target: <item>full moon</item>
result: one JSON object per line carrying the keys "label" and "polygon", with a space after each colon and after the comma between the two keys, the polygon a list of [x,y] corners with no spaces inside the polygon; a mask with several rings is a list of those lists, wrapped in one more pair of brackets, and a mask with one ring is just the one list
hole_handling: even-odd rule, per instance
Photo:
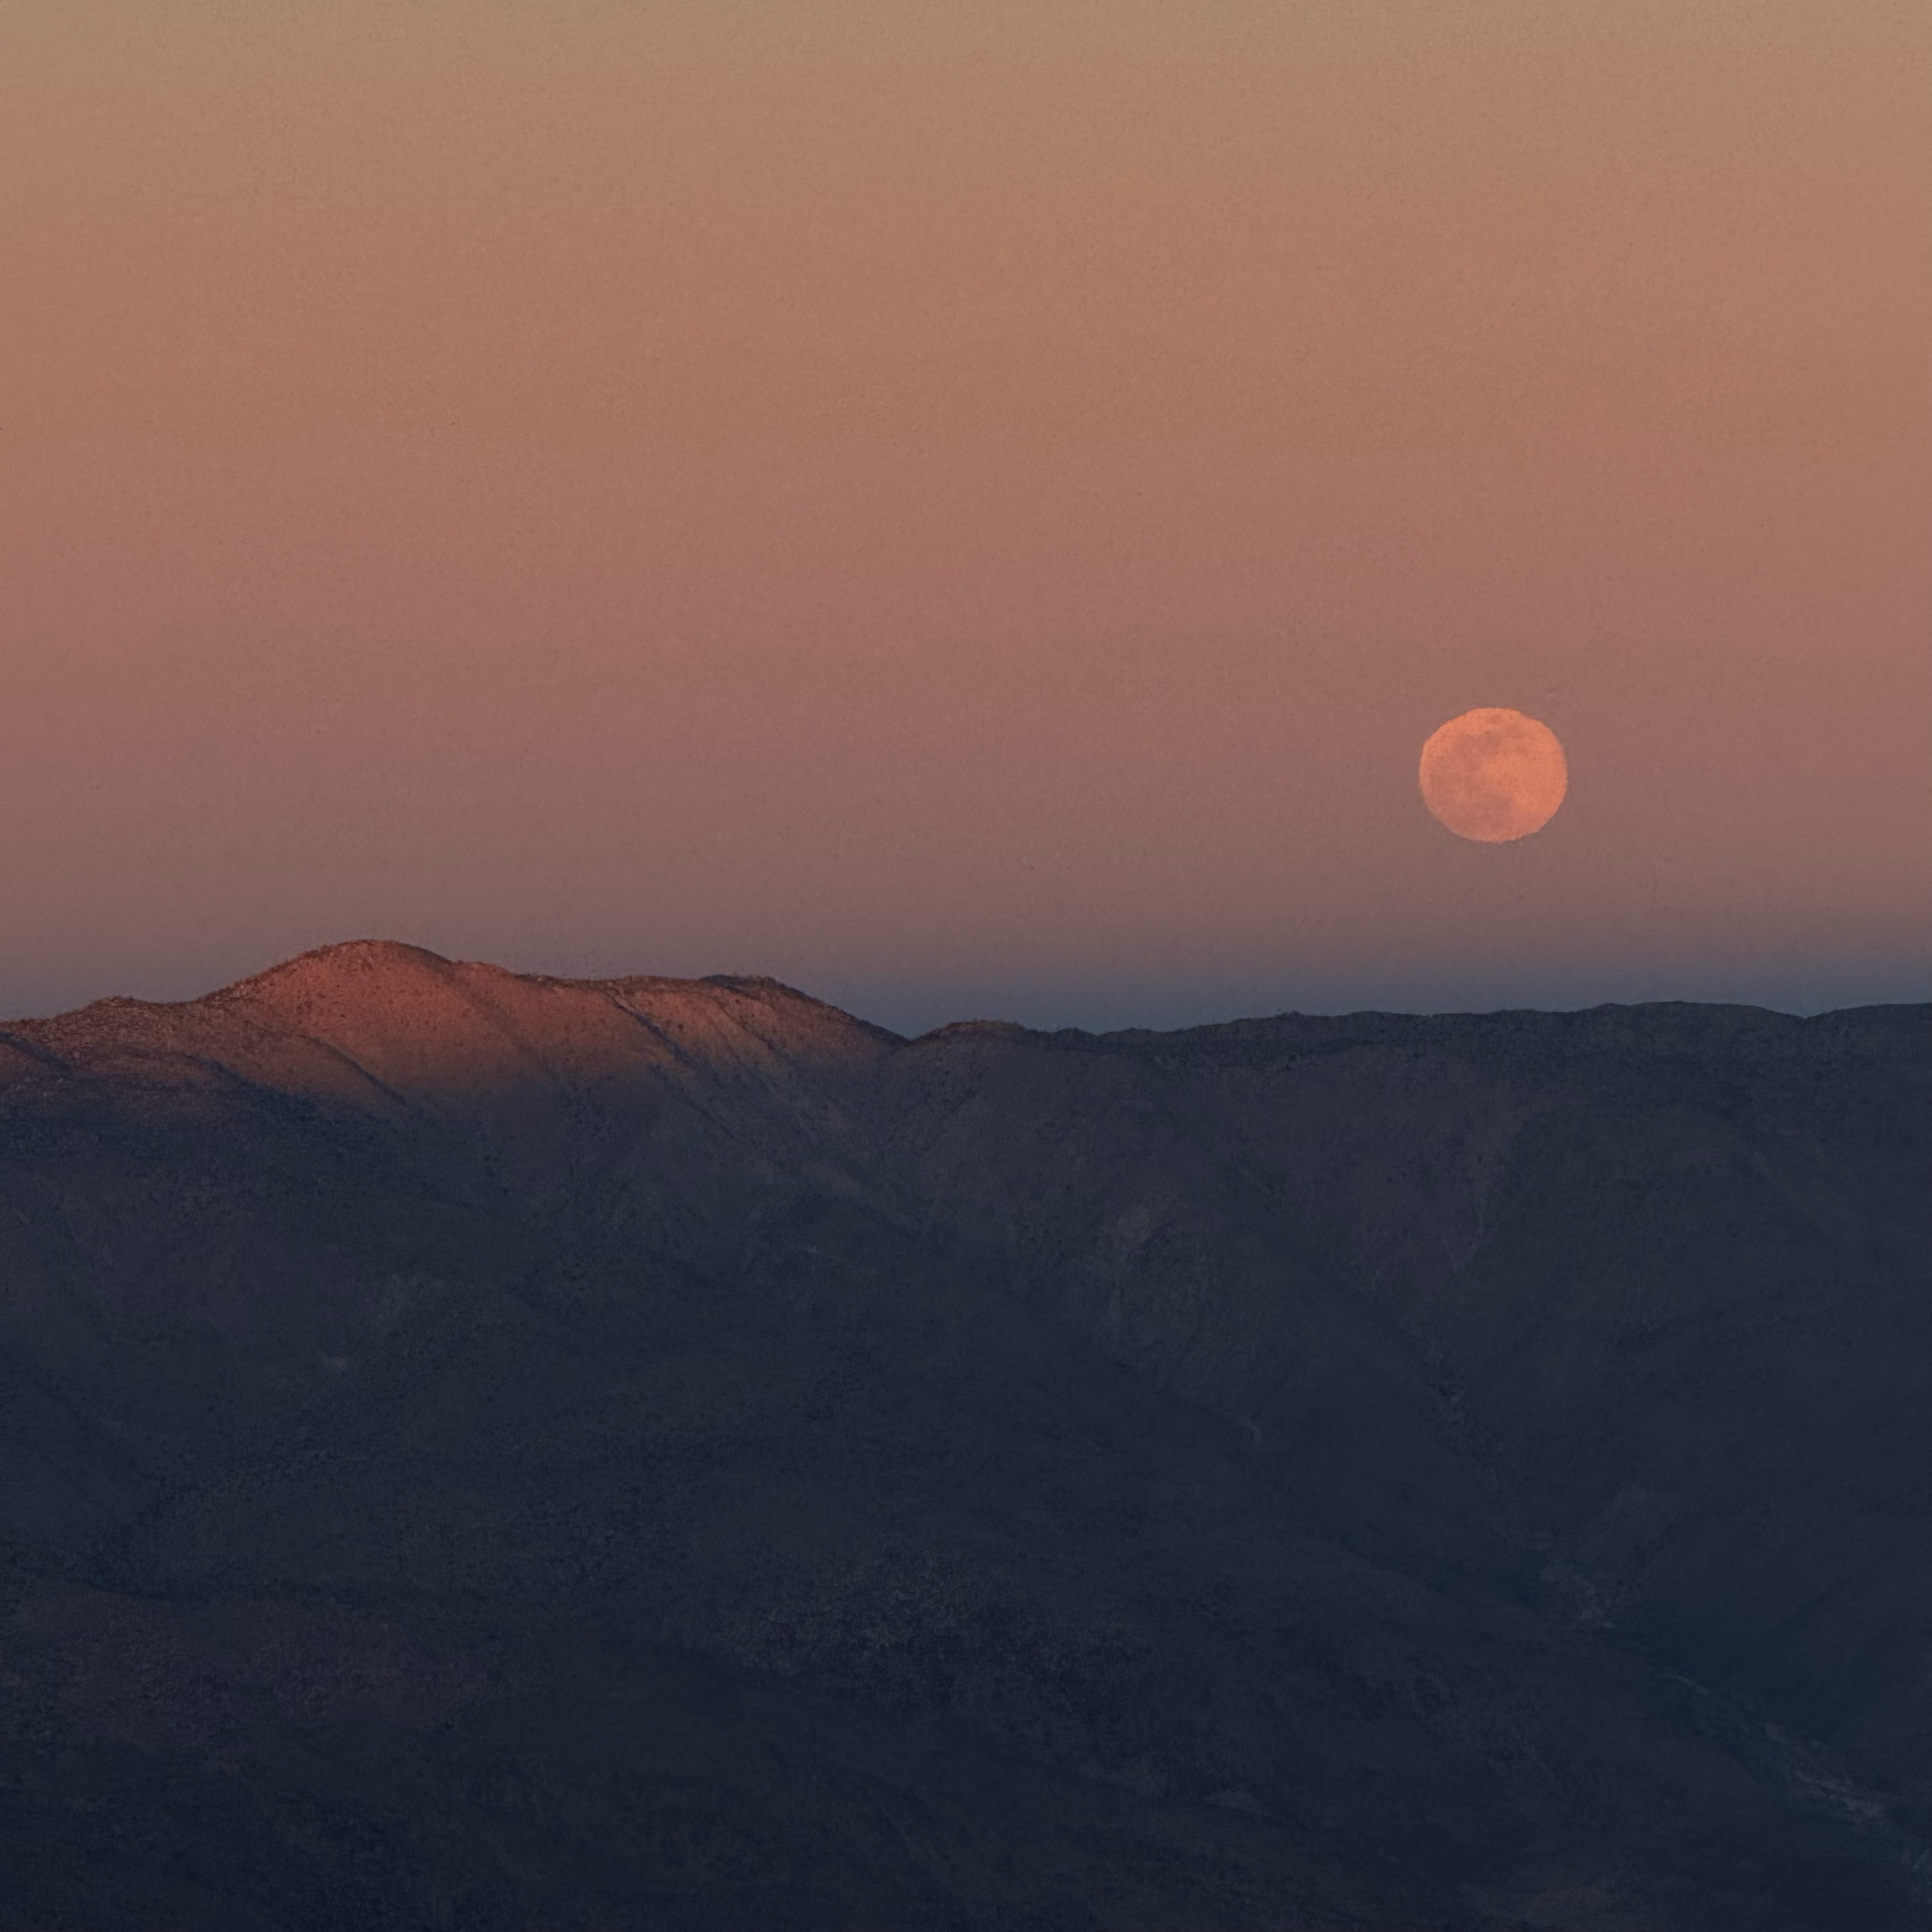
{"label": "full moon", "polygon": [[1543,827],[1560,807],[1567,791],[1568,770],[1563,745],[1553,732],[1539,720],[1510,708],[1482,708],[1466,712],[1444,723],[1428,738],[1421,750],[1419,775],[1421,793],[1430,811],[1450,831],[1467,840],[1502,843],[1524,837]]}

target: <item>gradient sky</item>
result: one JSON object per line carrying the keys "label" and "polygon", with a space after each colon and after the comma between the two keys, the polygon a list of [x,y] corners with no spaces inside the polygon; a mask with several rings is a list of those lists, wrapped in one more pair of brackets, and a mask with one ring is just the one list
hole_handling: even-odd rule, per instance
{"label": "gradient sky", "polygon": [[[1918,0],[7,0],[0,7],[0,1012],[49,1010],[107,992],[186,997],[319,942],[372,934],[554,973],[766,971],[902,1028],[986,1012],[1046,1024],[1177,1024],[1245,1012],[1739,998],[1801,1010],[1932,991],[1932,13]],[[1548,828],[1517,846],[1458,842],[1420,804],[1415,761],[1435,724],[1478,704],[1531,711],[1565,740],[1572,791]]]}

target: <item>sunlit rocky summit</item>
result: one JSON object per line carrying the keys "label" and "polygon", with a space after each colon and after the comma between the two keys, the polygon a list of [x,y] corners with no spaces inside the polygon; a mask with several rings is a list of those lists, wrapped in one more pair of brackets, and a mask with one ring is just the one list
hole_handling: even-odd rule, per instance
{"label": "sunlit rocky summit", "polygon": [[974,1022],[907,1041],[768,979],[558,981],[363,943],[328,948],[183,1005],[113,1000],[0,1032],[0,1923],[11,1927],[1214,1928],[1509,1928],[1874,1931],[1922,1924],[1928,1862],[1932,1450],[1932,1012],[1893,1006],[1798,1019],[1741,1007],[1263,1019],[1170,1034],[1051,1034]]}

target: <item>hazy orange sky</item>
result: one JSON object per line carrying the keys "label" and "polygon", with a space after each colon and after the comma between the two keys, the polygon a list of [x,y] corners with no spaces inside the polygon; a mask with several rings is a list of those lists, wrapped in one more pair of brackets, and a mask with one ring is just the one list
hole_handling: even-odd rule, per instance
{"label": "hazy orange sky", "polygon": [[[1453,0],[981,1],[13,0],[0,10],[0,1011],[43,1011],[110,991],[183,997],[323,941],[371,934],[555,973],[768,971],[895,1025],[991,1012],[1040,1023],[1171,1024],[1253,1011],[1737,998],[1806,1009],[1932,989],[1932,13],[1918,0]],[[1422,809],[1415,761],[1434,726],[1471,706],[1515,706],[1548,722],[1568,748],[1569,799],[1546,830],[1513,846],[1462,844]]]}

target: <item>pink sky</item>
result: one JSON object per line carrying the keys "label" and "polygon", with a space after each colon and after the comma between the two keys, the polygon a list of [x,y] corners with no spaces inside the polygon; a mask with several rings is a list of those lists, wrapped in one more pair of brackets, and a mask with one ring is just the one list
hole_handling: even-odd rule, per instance
{"label": "pink sky", "polygon": [[[1226,0],[1220,5],[432,0],[18,0],[0,14],[0,1010],[43,1010],[109,991],[182,997],[322,941],[374,934],[554,973],[766,971],[902,1027],[989,1010],[1045,1023],[1175,1023],[1246,1011],[1726,997],[1802,1007],[1926,995],[1932,984],[1932,14],[1914,4]],[[1478,704],[1530,711],[1564,740],[1572,790],[1547,830],[1516,846],[1460,844],[1421,809],[1416,755],[1443,718]]]}

